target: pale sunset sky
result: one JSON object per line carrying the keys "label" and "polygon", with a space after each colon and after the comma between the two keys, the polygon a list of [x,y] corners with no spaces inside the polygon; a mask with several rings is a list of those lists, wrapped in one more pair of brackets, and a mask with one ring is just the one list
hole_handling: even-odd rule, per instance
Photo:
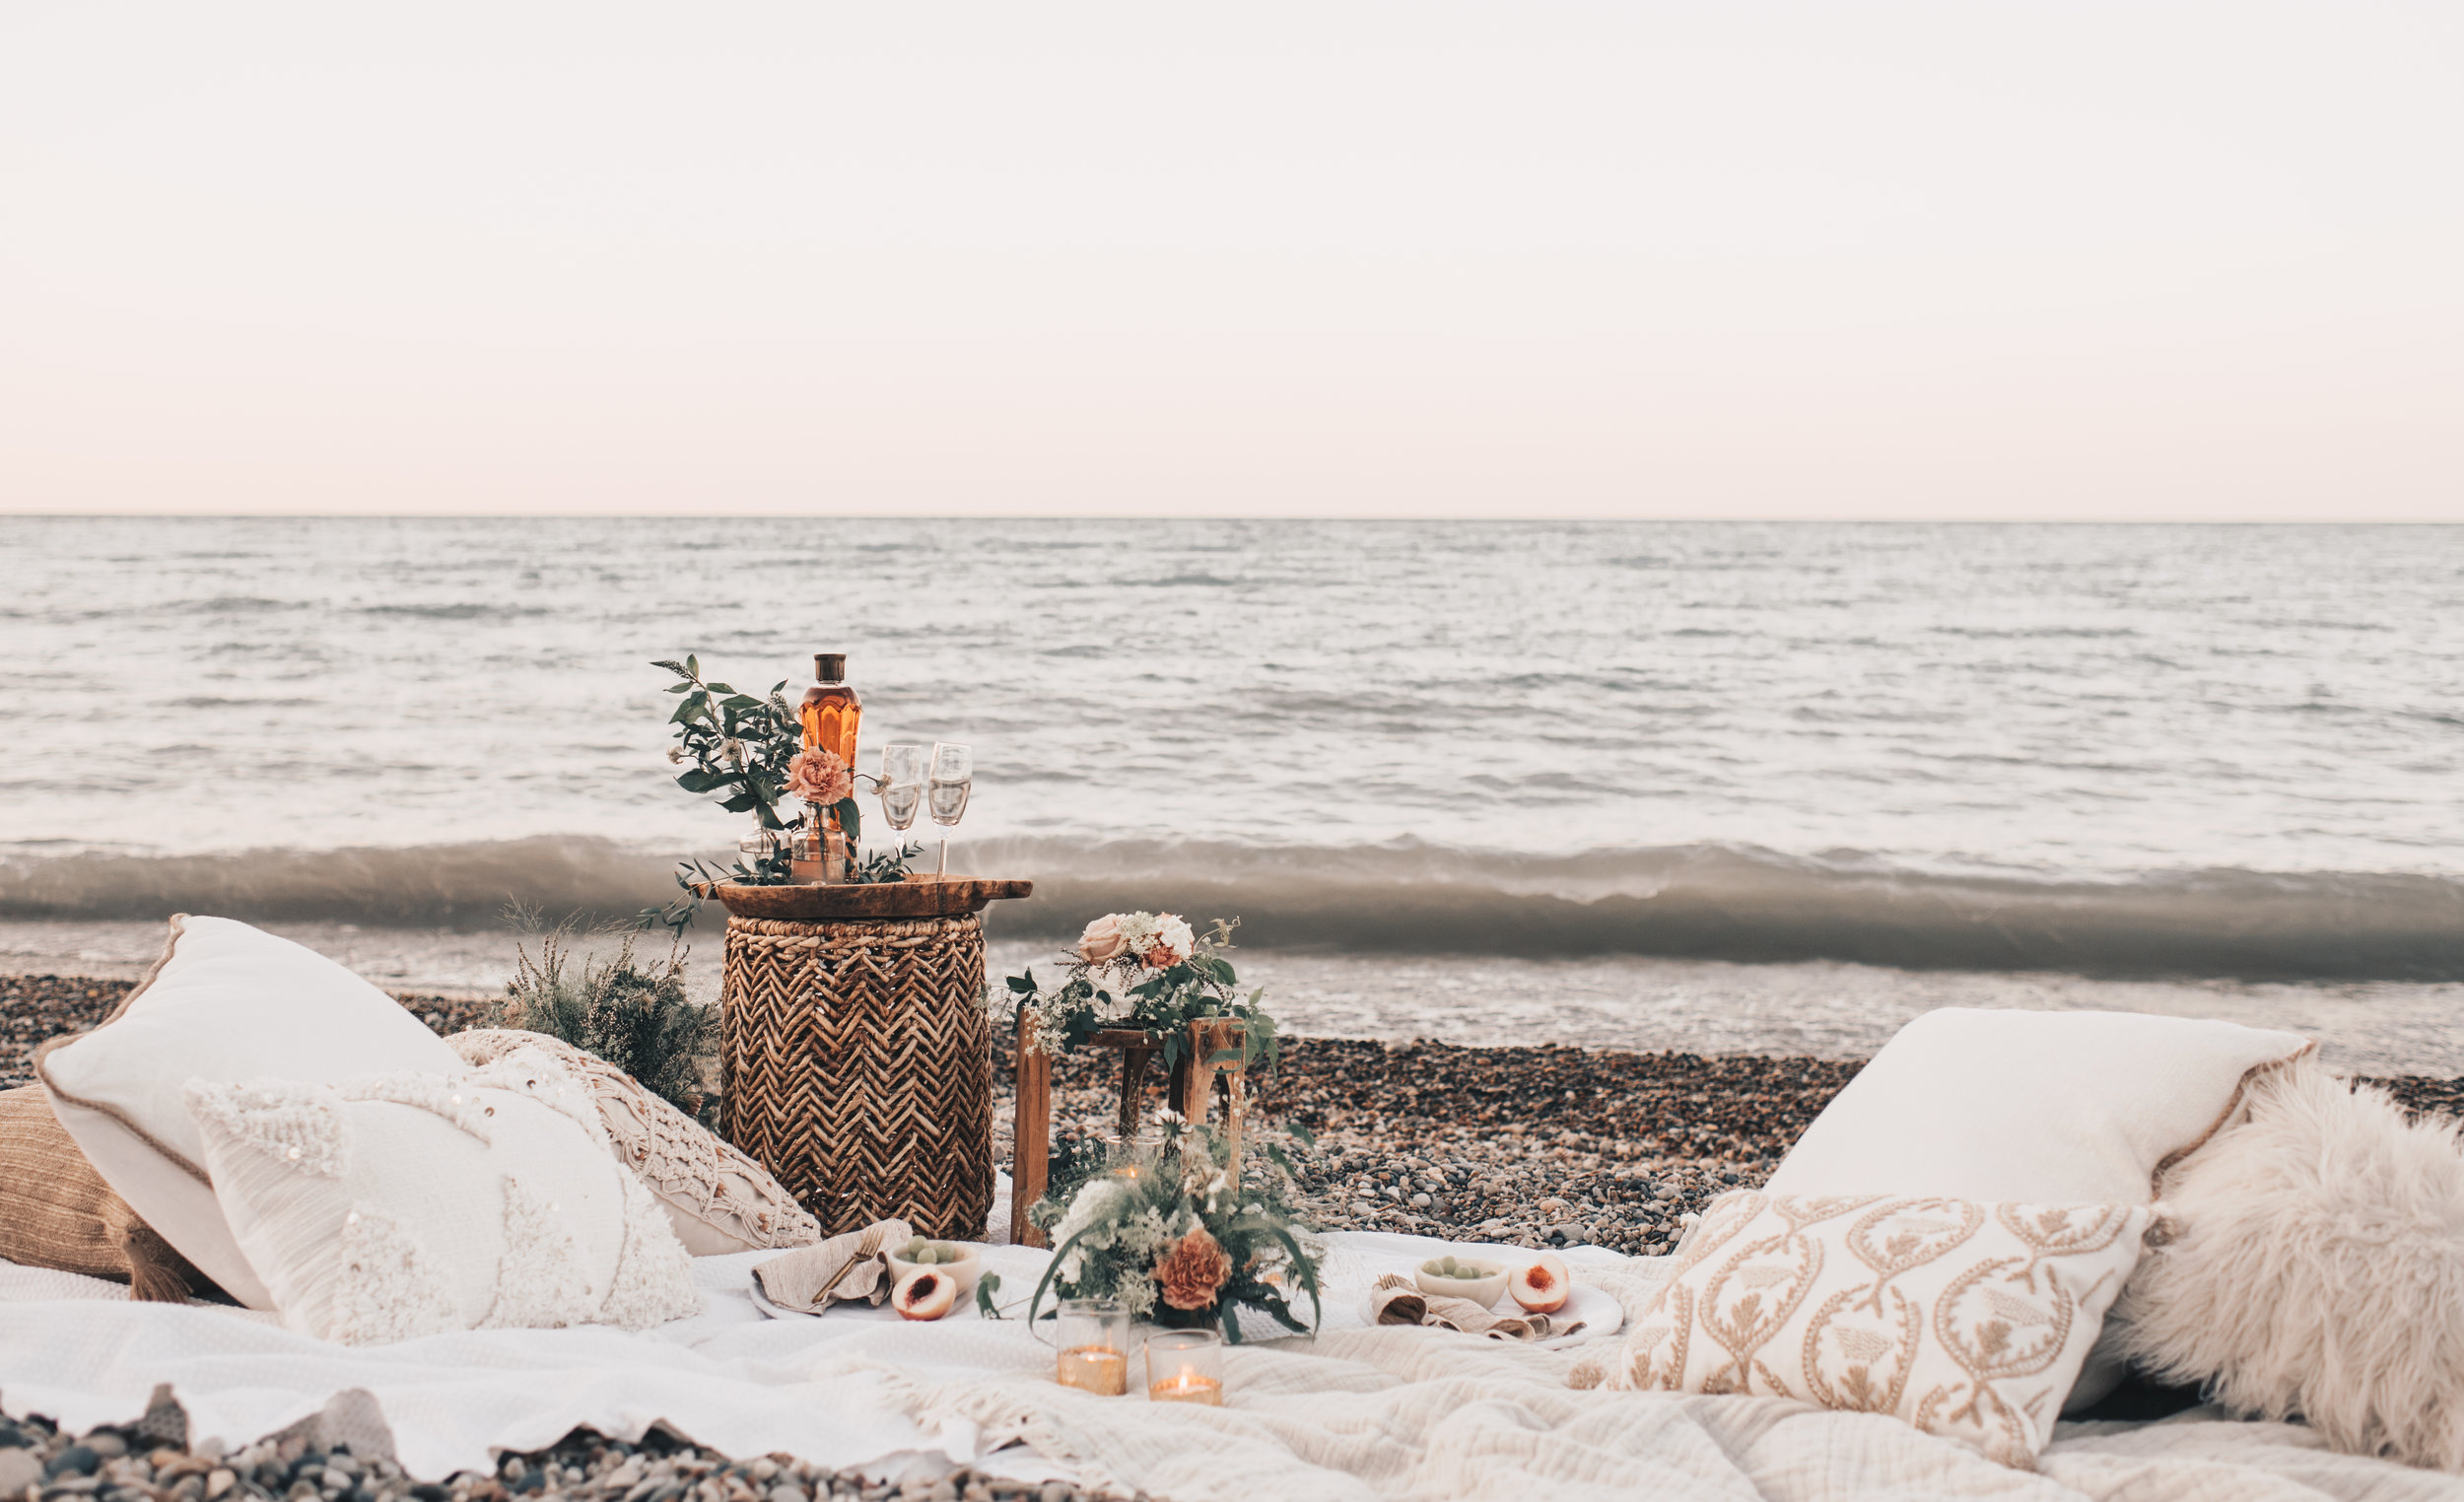
{"label": "pale sunset sky", "polygon": [[2464,5],[2436,3],[1493,3],[564,5],[15,3],[0,9],[0,512],[44,512],[1143,514],[2464,520]]}

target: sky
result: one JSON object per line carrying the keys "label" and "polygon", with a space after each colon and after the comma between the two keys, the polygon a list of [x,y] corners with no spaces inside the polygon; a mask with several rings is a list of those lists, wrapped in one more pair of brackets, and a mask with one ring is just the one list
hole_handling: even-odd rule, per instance
{"label": "sky", "polygon": [[2464,520],[2464,7],[2435,3],[1655,3],[827,4],[129,4],[13,0],[0,8],[0,512],[72,512],[1033,514]]}

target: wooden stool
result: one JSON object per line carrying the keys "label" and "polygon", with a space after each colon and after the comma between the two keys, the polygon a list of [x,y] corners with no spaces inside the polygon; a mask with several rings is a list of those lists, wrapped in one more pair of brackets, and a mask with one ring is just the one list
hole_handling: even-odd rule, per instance
{"label": "wooden stool", "polygon": [[900,883],[758,887],[719,884],[709,892],[729,910],[721,1003],[721,1060],[725,1136],[771,1171],[832,1235],[897,1216],[928,1236],[972,1240],[983,1237],[992,1197],[990,1032],[983,1005],[984,954],[979,911],[994,898],[1026,895],[1029,883],[922,878]]}
{"label": "wooden stool", "polygon": [[[1044,1247],[1045,1233],[1028,1222],[1026,1210],[1043,1197],[1049,1184],[1052,1116],[1051,1056],[1027,1050],[1023,1009],[1015,1047],[1015,1103],[1010,1228],[1012,1244]],[[1210,1110],[1215,1078],[1224,1075],[1227,1100],[1225,1131],[1236,1176],[1241,1158],[1247,1105],[1245,1068],[1236,1058],[1245,1036],[1244,1023],[1229,1019],[1190,1023],[1190,1048],[1173,1069],[1167,1092],[1170,1107],[1193,1125],[1203,1124]],[[1163,1047],[1149,1034],[1129,1030],[1105,1030],[1094,1035],[1092,1044],[1124,1053],[1118,1126],[1125,1143],[1134,1135],[1142,1103],[1145,1069]],[[1235,1052],[1233,1060],[1217,1061],[1216,1055]]]}

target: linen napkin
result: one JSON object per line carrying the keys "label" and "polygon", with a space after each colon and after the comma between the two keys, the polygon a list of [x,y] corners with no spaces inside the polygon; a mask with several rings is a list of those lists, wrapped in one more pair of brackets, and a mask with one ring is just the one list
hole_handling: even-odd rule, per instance
{"label": "linen napkin", "polygon": [[1422,1293],[1412,1278],[1397,1273],[1386,1273],[1374,1283],[1371,1296],[1377,1326],[1423,1326],[1470,1333],[1496,1340],[1533,1341],[1571,1335],[1584,1328],[1585,1321],[1560,1322],[1540,1313],[1498,1314],[1470,1300]]}
{"label": "linen napkin", "polygon": [[752,1273],[765,1298],[781,1308],[811,1314],[823,1314],[834,1302],[862,1300],[875,1307],[882,1305],[894,1287],[885,1256],[888,1249],[906,1244],[914,1234],[905,1220],[891,1218],[800,1248],[756,1265]]}

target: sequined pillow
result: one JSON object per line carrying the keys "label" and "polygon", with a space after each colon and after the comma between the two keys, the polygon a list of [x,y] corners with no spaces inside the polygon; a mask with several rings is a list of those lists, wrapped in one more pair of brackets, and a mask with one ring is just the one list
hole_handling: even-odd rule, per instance
{"label": "sequined pillow", "polygon": [[700,1311],[690,1261],[648,1189],[614,1162],[587,1093],[543,1053],[518,1049],[483,1069],[448,1075],[404,1072],[321,1085],[277,1078],[235,1083],[196,1079],[185,1090],[216,1195],[236,1240],[292,1331],[348,1344],[370,1344],[473,1329],[534,1329],[598,1323],[641,1329]]}
{"label": "sequined pillow", "polygon": [[1965,1443],[2007,1467],[2031,1469],[2108,1309],[2138,1262],[2151,1211],[2138,1203],[2035,1205],[1927,1196],[1779,1196],[1741,1191],[1716,1199],[1680,1245],[1671,1275],[1628,1335],[1608,1388],[1792,1398],[1833,1409],[1892,1415],[1928,1433]]}

